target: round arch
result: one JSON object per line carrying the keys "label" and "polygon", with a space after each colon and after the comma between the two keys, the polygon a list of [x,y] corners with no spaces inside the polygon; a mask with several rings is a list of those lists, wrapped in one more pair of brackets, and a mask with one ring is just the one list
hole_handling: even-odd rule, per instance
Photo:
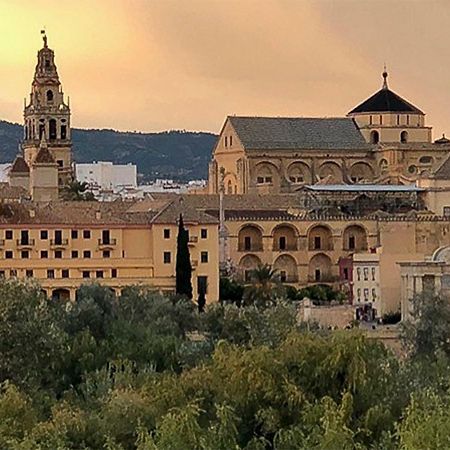
{"label": "round arch", "polygon": [[266,188],[270,191],[278,191],[280,185],[279,168],[275,164],[270,161],[261,161],[256,164],[254,169],[255,177],[255,184],[259,187]]}
{"label": "round arch", "polygon": [[290,183],[298,185],[305,184],[312,184],[312,176],[310,167],[306,163],[297,161],[290,164],[287,169],[286,173],[286,177]]}
{"label": "round arch", "polygon": [[337,163],[333,161],[328,161],[323,163],[320,167],[318,171],[318,175],[321,180],[327,178],[330,182],[335,183],[339,183],[343,181],[343,175],[341,166]]}
{"label": "round arch", "polygon": [[281,282],[293,283],[298,282],[298,272],[297,263],[295,259],[292,255],[284,254],[278,257],[275,261],[273,267],[277,272],[279,276]]}
{"label": "round arch", "polygon": [[313,282],[324,282],[331,281],[332,275],[332,261],[328,255],[320,253],[313,256],[310,260],[308,266],[308,281]]}
{"label": "round arch", "polygon": [[272,231],[273,243],[273,250],[278,251],[293,251],[297,250],[297,245],[298,231],[296,227],[291,224],[281,223],[274,227]]}
{"label": "round arch", "polygon": [[374,177],[374,172],[372,167],[368,164],[364,162],[357,162],[351,166],[350,171],[350,179],[355,183],[372,181]]}
{"label": "round arch", "polygon": [[307,232],[308,240],[308,250],[313,251],[317,251],[319,250],[324,251],[333,250],[333,241],[331,228],[327,225],[318,223],[320,224],[315,224],[310,227]]}
{"label": "round arch", "polygon": [[244,224],[240,229],[238,233],[238,250],[241,251],[251,251],[251,252],[263,250],[263,235],[261,227],[257,225],[253,224]]}
{"label": "round arch", "polygon": [[251,254],[247,254],[240,259],[239,264],[239,269],[242,275],[245,282],[250,282],[252,277],[252,272],[260,266],[261,266],[261,261],[259,257],[255,255]]}
{"label": "round arch", "polygon": [[354,251],[358,252],[362,251],[366,251],[368,247],[367,236],[367,230],[363,225],[359,224],[352,224],[347,226],[344,230],[343,235],[343,249],[347,251]]}
{"label": "round arch", "polygon": [[370,134],[370,143],[373,144],[378,144],[379,142],[379,132],[376,130],[372,130]]}

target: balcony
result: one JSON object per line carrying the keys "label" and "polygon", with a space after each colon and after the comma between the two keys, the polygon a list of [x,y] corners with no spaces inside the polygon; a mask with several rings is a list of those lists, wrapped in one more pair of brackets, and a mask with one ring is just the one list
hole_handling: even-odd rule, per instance
{"label": "balcony", "polygon": [[307,281],[308,279],[308,283],[319,283],[317,284],[324,283],[331,283],[338,282],[339,280],[339,276],[333,275],[322,275],[318,281],[314,276],[309,275]]}
{"label": "balcony", "polygon": [[196,236],[192,235],[194,236],[189,236],[188,245],[195,245],[198,241],[198,236]]}
{"label": "balcony", "polygon": [[35,244],[35,240],[33,239],[17,239],[17,247],[20,249],[28,249],[32,248]]}
{"label": "balcony", "polygon": [[263,251],[263,247],[262,243],[256,243],[248,246],[243,243],[239,243],[238,246],[238,251],[241,252],[258,252]]}
{"label": "balcony", "polygon": [[273,251],[281,252],[290,251],[297,251],[298,248],[297,247],[296,243],[291,243],[293,244],[286,244],[285,246],[281,247],[277,244],[274,244],[273,247]]}
{"label": "balcony", "polygon": [[105,239],[100,238],[99,240],[98,238],[98,245],[101,250],[106,249],[110,249],[117,245],[117,241],[115,238]]}
{"label": "balcony", "polygon": [[52,249],[63,248],[67,247],[68,243],[68,239],[66,238],[62,239],[51,239],[50,242],[50,246]]}

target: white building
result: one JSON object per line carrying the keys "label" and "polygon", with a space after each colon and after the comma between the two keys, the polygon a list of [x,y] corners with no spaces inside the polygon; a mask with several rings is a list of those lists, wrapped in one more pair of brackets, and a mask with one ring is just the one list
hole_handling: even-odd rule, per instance
{"label": "white building", "polygon": [[88,163],[79,163],[75,164],[76,179],[80,182],[85,182],[89,184],[93,190],[104,191],[110,191],[115,192],[124,188],[137,188],[137,170],[136,165],[131,164],[121,165],[115,165],[111,162],[98,161],[100,162]]}
{"label": "white building", "polygon": [[357,253],[353,255],[353,298],[354,304],[358,306],[369,305],[369,304],[379,312],[381,311],[380,298],[380,254],[376,253]]}

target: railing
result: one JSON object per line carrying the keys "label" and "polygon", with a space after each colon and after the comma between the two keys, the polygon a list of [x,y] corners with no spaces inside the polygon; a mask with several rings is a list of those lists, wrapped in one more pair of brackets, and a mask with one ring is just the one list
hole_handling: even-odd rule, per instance
{"label": "railing", "polygon": [[339,281],[339,276],[331,275],[322,275],[318,281],[315,276],[308,275],[308,282],[311,283],[330,283]]}
{"label": "railing", "polygon": [[66,238],[62,238],[60,239],[50,239],[50,245],[54,247],[61,246],[67,246],[68,244],[68,239]]}
{"label": "railing", "polygon": [[368,245],[366,244],[362,245],[355,245],[352,249],[350,246],[346,245],[344,245],[343,250],[346,251],[358,252],[367,251],[368,249]]}
{"label": "railing", "polygon": [[249,246],[244,245],[246,244],[240,243],[238,245],[238,251],[241,252],[256,252],[263,251],[263,247],[262,243],[257,244],[253,244]]}
{"label": "railing", "polygon": [[326,243],[321,245],[317,248],[312,244],[309,245],[308,248],[309,251],[332,251],[333,249],[333,244],[331,241],[330,243]]}
{"label": "railing", "polygon": [[115,246],[117,242],[118,241],[114,238],[106,239],[99,238],[98,241],[98,245],[101,246]]}
{"label": "railing", "polygon": [[34,246],[35,242],[35,240],[33,239],[17,239],[17,246],[22,247],[27,247]]}
{"label": "railing", "polygon": [[190,244],[197,243],[198,241],[198,236],[193,235],[191,236],[190,234],[189,238],[189,242]]}

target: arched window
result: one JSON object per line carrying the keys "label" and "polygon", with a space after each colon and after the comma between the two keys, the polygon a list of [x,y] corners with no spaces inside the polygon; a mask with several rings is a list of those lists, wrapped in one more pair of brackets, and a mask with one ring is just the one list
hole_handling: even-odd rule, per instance
{"label": "arched window", "polygon": [[57,127],[56,120],[54,119],[50,119],[49,122],[49,139],[52,140],[57,138]]}
{"label": "arched window", "polygon": [[433,158],[430,156],[423,156],[419,158],[419,163],[424,164],[431,164],[433,162]]}
{"label": "arched window", "polygon": [[400,139],[401,143],[407,143],[408,141],[408,132],[406,131],[402,131],[400,135]]}
{"label": "arched window", "polygon": [[227,187],[227,194],[232,194],[233,192],[232,184],[231,180],[228,180]]}
{"label": "arched window", "polygon": [[67,137],[67,129],[66,125],[61,125],[61,139],[66,139]]}
{"label": "arched window", "polygon": [[50,90],[48,90],[46,94],[47,100],[48,103],[53,102],[53,97],[54,99],[53,92]]}
{"label": "arched window", "polygon": [[378,131],[374,130],[370,133],[370,143],[374,144],[378,144],[379,142],[379,135]]}

